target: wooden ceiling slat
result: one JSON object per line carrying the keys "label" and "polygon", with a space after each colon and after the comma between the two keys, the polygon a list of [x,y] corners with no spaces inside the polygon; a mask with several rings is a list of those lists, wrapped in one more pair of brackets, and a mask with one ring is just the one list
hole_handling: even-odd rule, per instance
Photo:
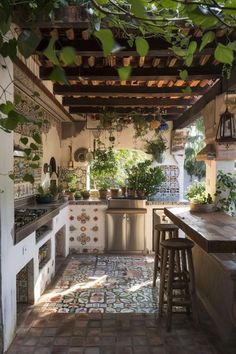
{"label": "wooden ceiling slat", "polygon": [[152,62],[152,66],[155,67],[159,66],[161,60],[159,59],[161,58],[154,58]]}
{"label": "wooden ceiling slat", "polygon": [[145,56],[143,56],[139,58],[139,67],[143,67],[145,62]]}
{"label": "wooden ceiling slat", "polygon": [[81,106],[79,107],[88,106],[116,106],[131,107],[129,106],[139,107],[152,106],[150,107],[162,106],[160,107],[167,106],[190,106],[196,101],[193,99],[188,100],[183,98],[174,99],[164,98],[160,99],[152,98],[144,98],[140,99],[134,98],[111,98],[107,99],[98,97],[94,99],[84,97],[82,98],[67,97],[63,97],[62,101],[64,106]]}
{"label": "wooden ceiling slat", "polygon": [[[106,111],[114,111],[118,113],[125,114],[129,113],[134,110],[138,111],[145,115],[146,114],[153,114],[154,112],[153,106],[152,108],[145,107],[143,108],[138,108],[133,107],[129,108],[121,107],[107,107]],[[70,107],[68,111],[72,114],[76,114],[95,113],[93,114],[99,113],[103,113],[105,108],[101,107],[95,107],[89,106],[91,107]],[[165,108],[167,115],[172,116],[170,115],[177,116],[183,113],[184,109],[173,107],[169,108]]]}
{"label": "wooden ceiling slat", "polygon": [[85,41],[89,40],[90,36],[90,34],[88,30],[83,30],[82,32],[82,36],[83,40],[87,40]]}
{"label": "wooden ceiling slat", "polygon": [[[85,78],[83,79],[98,80],[113,80],[118,81],[120,80],[116,69],[108,67],[105,71],[104,68],[87,68],[69,67],[65,67],[65,73],[68,80],[75,79],[80,76]],[[129,79],[130,81],[135,80],[143,81],[156,80],[174,80],[178,79],[179,75],[179,68],[133,68]],[[219,78],[221,74],[221,71],[219,67],[215,67],[211,65],[212,66],[206,66],[192,67],[188,68],[189,80],[199,80]],[[51,68],[40,67],[40,79],[47,80],[52,70]]]}
{"label": "wooden ceiling slat", "polygon": [[76,55],[76,58],[75,63],[77,66],[81,66],[82,64],[82,57],[80,55]]}
{"label": "wooden ceiling slat", "polygon": [[95,57],[91,56],[89,57],[88,58],[88,63],[89,67],[94,67],[95,65]]}
{"label": "wooden ceiling slat", "polygon": [[172,67],[174,67],[177,61],[177,58],[169,58],[167,61],[167,66]]}
{"label": "wooden ceiling slat", "polygon": [[66,35],[66,37],[70,40],[74,40],[75,38],[75,34],[73,28],[71,28],[65,31]]}
{"label": "wooden ceiling slat", "polygon": [[[137,81],[132,82],[130,86],[122,87],[116,86],[100,85],[100,81],[92,81],[93,84],[99,85],[99,89],[91,86],[71,85],[73,86],[54,84],[53,89],[55,94],[59,95],[68,96],[72,96],[76,94],[83,96],[87,96],[96,94],[99,97],[107,96],[109,94],[110,97],[123,97],[127,95],[131,97],[162,97],[179,96],[181,97],[187,95],[182,91],[184,87],[181,86],[163,87],[155,87],[157,86],[149,87],[140,87]],[[190,95],[203,95],[206,91],[198,87],[193,87],[192,91]],[[114,85],[114,81],[109,83],[110,85]],[[184,82],[178,79],[178,82],[184,83]]]}
{"label": "wooden ceiling slat", "polygon": [[199,64],[202,66],[206,64],[209,60],[211,56],[212,55],[203,55],[205,56],[201,56],[199,59]]}
{"label": "wooden ceiling slat", "polygon": [[[55,43],[56,50],[60,50],[63,46],[70,46],[74,47],[78,55],[86,56],[105,57],[101,46],[97,40],[89,38],[85,40],[85,38],[81,39],[76,38],[72,40],[65,39],[61,37],[59,41]],[[159,37],[158,41],[155,39],[149,39],[149,48],[148,57],[168,57],[173,56],[173,52],[169,48],[169,44],[163,41]],[[139,57],[135,45],[131,48],[124,39],[119,39],[120,46],[124,49],[117,52],[116,55],[118,57],[125,57],[134,56]],[[37,49],[41,52],[46,49],[48,45],[50,37],[42,39]],[[196,51],[195,56],[199,56],[207,54],[213,55],[214,51],[214,48],[204,48],[200,53]],[[81,35],[83,36],[84,31]]]}

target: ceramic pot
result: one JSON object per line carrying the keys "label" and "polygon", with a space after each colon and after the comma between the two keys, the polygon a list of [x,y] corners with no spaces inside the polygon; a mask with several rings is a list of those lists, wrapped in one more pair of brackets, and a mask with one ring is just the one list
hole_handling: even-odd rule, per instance
{"label": "ceramic pot", "polygon": [[215,205],[213,204],[199,204],[190,202],[190,211],[195,212],[199,212],[206,213],[215,211]]}
{"label": "ceramic pot", "polygon": [[108,194],[108,190],[106,189],[99,189],[99,198],[102,199],[107,199]]}
{"label": "ceramic pot", "polygon": [[118,198],[119,196],[119,189],[117,188],[111,188],[110,190],[111,194],[111,198]]}
{"label": "ceramic pot", "polygon": [[88,200],[90,197],[90,192],[88,191],[82,191],[81,193],[82,197],[84,200]]}

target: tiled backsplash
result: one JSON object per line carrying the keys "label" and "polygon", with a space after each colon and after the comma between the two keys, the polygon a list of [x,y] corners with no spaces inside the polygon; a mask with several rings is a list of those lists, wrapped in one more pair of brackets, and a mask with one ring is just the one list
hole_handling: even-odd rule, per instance
{"label": "tiled backsplash", "polygon": [[179,199],[179,183],[178,179],[179,173],[179,167],[175,165],[163,165],[159,167],[163,170],[166,178],[166,181],[161,184],[159,188],[159,191],[152,197],[150,199],[155,201],[166,202],[177,202]]}

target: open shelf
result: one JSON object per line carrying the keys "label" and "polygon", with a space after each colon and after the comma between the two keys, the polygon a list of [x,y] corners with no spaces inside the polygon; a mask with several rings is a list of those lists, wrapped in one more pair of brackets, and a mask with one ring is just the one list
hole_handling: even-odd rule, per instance
{"label": "open shelf", "polygon": [[38,256],[39,262],[39,269],[42,269],[46,263],[50,260],[51,256],[51,240],[49,240],[39,248]]}

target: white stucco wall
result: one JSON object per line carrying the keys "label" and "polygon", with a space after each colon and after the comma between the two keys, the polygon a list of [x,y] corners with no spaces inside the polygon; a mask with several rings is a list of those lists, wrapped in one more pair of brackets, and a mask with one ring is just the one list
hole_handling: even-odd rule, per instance
{"label": "white stucco wall", "polygon": [[[0,198],[0,211],[1,255],[1,261],[2,301],[1,305],[2,309],[3,327],[3,342],[4,350],[8,347],[14,335],[16,319],[16,282],[13,276],[13,271],[12,262],[16,260],[12,257],[14,230],[14,196],[13,181],[8,176],[9,171],[12,171],[13,167],[13,134],[4,132],[0,129]],[[1,87],[5,88],[10,83],[13,76],[13,67],[11,61],[6,59],[7,70],[0,69]],[[6,96],[2,94],[2,89],[0,88],[1,103],[6,99],[12,101],[13,99],[13,84],[7,87]]]}
{"label": "white stucco wall", "polygon": [[[89,148],[93,149],[93,142],[94,138],[91,130],[84,129],[78,136],[63,140],[62,143],[62,166],[65,167],[68,165],[69,157],[69,150],[68,146],[72,144],[72,151],[73,157],[75,151],[79,148]],[[115,141],[114,148],[117,149],[127,148],[128,149],[135,149],[145,151],[145,141],[139,138],[135,140],[133,137],[134,133],[133,125],[130,125],[126,128],[120,133],[115,132],[114,135],[116,139]],[[171,136],[172,124],[173,123],[169,122],[169,130],[163,134],[167,141],[168,150],[164,153],[164,160],[162,164],[172,165],[176,165],[177,163],[174,157],[170,153],[170,146]],[[111,144],[109,140],[109,132],[105,130],[101,135],[100,139],[103,144],[104,142],[106,147],[109,147]],[[151,131],[145,138],[146,140],[150,140],[154,138],[155,134]],[[75,162],[75,167],[80,164]]]}

